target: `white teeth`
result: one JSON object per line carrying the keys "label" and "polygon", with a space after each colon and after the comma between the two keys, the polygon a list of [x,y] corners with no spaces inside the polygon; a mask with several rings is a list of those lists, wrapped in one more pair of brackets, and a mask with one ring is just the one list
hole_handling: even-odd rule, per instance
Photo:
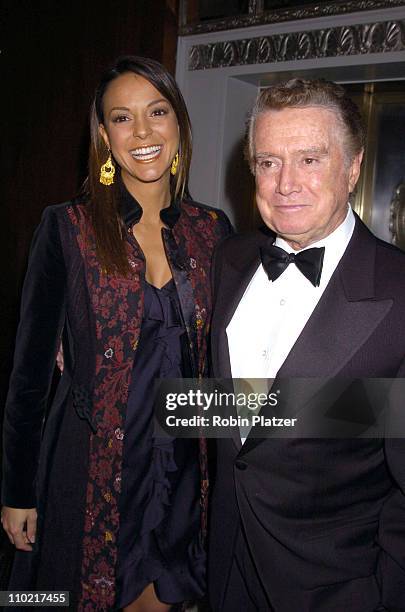
{"label": "white teeth", "polygon": [[152,158],[161,151],[162,147],[161,145],[153,145],[155,146],[141,147],[137,148],[131,151],[131,153],[135,158],[144,159],[150,159]]}

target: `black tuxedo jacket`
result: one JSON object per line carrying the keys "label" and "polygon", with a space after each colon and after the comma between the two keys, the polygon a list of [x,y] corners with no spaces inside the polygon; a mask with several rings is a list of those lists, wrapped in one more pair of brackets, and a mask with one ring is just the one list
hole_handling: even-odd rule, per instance
{"label": "black tuxedo jacket", "polygon": [[[221,610],[238,530],[243,528],[257,569],[273,609],[277,612],[371,612],[384,607],[392,612],[405,611],[405,439],[260,438],[249,436],[243,447],[234,439],[217,439],[217,473],[212,497],[209,554],[209,586],[211,603],[215,611]],[[354,232],[346,251],[313,313],[280,370],[279,378],[309,377],[340,378],[350,380],[358,378],[396,378],[405,376],[405,253],[375,238],[357,217]],[[212,326],[212,368],[215,377],[231,377],[226,329],[247,286],[259,264],[259,246],[269,240],[269,230],[258,230],[247,235],[230,237],[220,247],[216,257],[213,280],[215,304]]]}

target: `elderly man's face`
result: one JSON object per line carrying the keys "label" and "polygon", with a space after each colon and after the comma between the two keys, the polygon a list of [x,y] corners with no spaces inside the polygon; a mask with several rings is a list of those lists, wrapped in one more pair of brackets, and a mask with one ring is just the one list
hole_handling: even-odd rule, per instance
{"label": "elderly man's face", "polygon": [[345,219],[349,192],[353,190],[359,176],[362,154],[357,154],[353,160],[345,160],[342,128],[334,112],[320,107],[288,108],[277,111],[268,111],[258,116],[255,127],[254,140],[257,205],[264,222],[296,249],[303,248],[330,234]]}

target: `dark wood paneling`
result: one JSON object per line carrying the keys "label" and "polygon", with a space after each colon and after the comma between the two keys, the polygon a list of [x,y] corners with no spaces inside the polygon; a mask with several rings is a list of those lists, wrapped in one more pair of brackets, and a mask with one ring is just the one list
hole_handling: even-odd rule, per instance
{"label": "dark wood paneling", "polygon": [[[177,37],[178,0],[114,0],[106,1],[5,0],[1,58],[2,68],[2,112],[1,211],[1,267],[0,400],[0,416],[1,420],[11,366],[15,333],[18,320],[20,293],[32,234],[46,205],[64,201],[74,196],[86,174],[88,138],[88,111],[95,86],[101,73],[120,54],[137,54],[149,56],[163,62],[174,74]],[[0,538],[0,588],[5,589],[12,550],[2,532]]]}
{"label": "dark wood paneling", "polygon": [[18,315],[19,296],[31,237],[43,209],[48,204],[65,201],[74,195],[86,174],[88,111],[94,88],[103,69],[120,54],[137,54],[149,56],[161,61],[174,73],[177,36],[178,0],[132,0],[88,1],[4,0],[5,29],[1,54],[3,118],[2,141],[3,159],[1,163],[2,203],[1,246],[4,253],[2,258],[0,359],[1,375],[1,398],[5,394],[10,367],[13,342]]}

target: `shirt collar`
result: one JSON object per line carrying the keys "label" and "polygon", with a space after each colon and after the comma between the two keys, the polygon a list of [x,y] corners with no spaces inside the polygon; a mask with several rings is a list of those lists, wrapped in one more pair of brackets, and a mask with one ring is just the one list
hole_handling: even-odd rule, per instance
{"label": "shirt collar", "polygon": [[[129,192],[126,188],[120,176],[117,182],[120,213],[122,219],[127,228],[139,222],[142,216],[143,212],[141,205]],[[173,228],[176,223],[177,222],[181,212],[180,199],[178,198],[172,200],[169,206],[164,208],[160,212],[160,218],[167,227]]]}
{"label": "shirt collar", "polygon": [[[349,204],[346,216],[344,220],[332,233],[318,241],[309,245],[307,248],[314,248],[325,247],[325,251],[327,250],[331,252],[338,250],[345,249],[352,235],[355,224],[355,216]],[[297,253],[300,251],[296,251],[284,240],[280,237],[278,235],[274,243],[274,244],[279,247],[290,253]]]}
{"label": "shirt collar", "polygon": [[[344,253],[349,243],[353,233],[355,225],[355,216],[349,204],[348,211],[344,221],[330,234],[322,239],[308,246],[307,248],[314,248],[325,247],[325,252],[321,280],[321,288],[326,286],[330,279]],[[274,244],[282,248],[290,253],[292,252],[296,253],[300,251],[294,251],[291,246],[278,236]]]}

